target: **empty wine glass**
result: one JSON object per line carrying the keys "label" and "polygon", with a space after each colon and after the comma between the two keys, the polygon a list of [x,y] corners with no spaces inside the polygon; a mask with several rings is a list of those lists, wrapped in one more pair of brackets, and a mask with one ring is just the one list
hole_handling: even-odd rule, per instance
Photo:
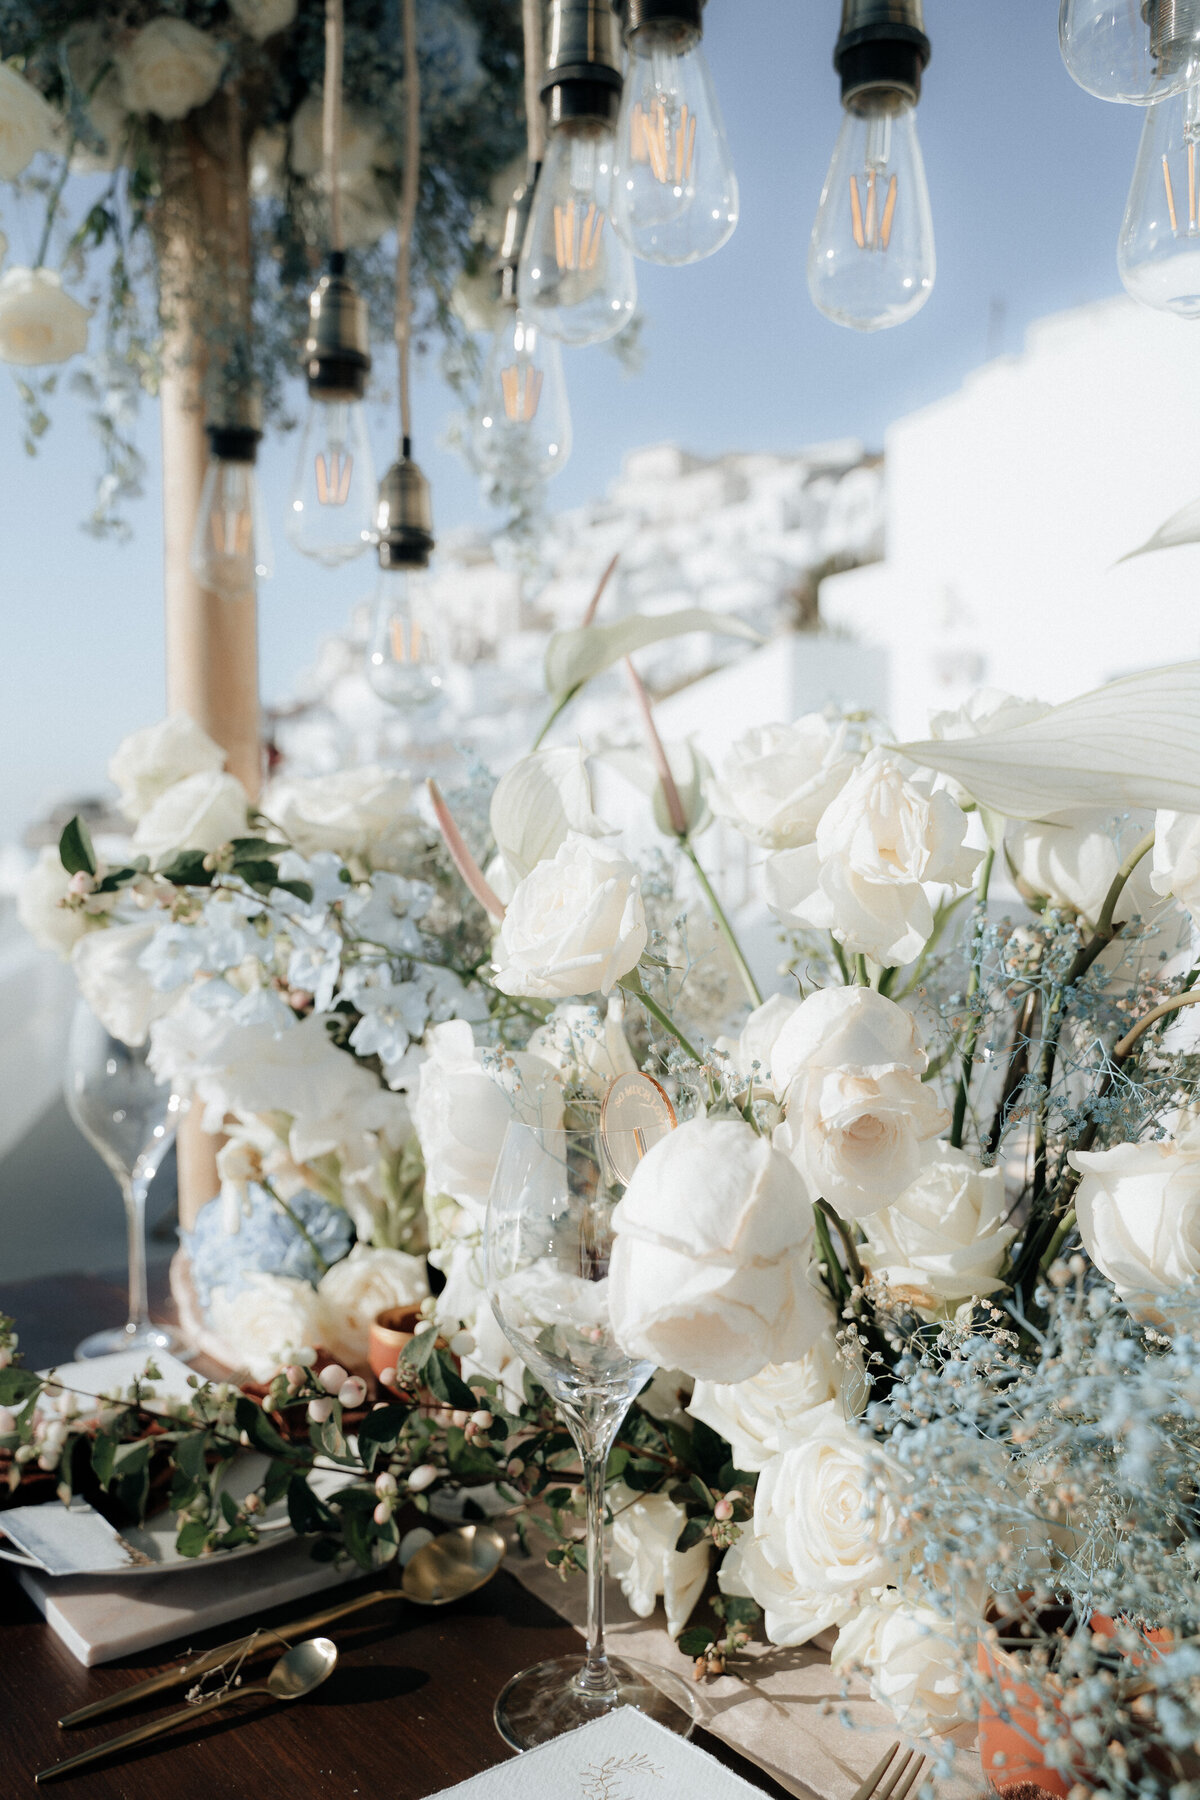
{"label": "empty wine glass", "polygon": [[632,1706],[686,1737],[699,1713],[690,1686],[667,1671],[607,1655],[604,1638],[604,1479],[608,1453],[633,1398],[653,1373],[653,1364],[627,1356],[615,1340],[609,1316],[607,1280],[612,1234],[611,1213],[622,1191],[613,1169],[635,1166],[638,1152],[612,1131],[549,1129],[514,1122],[509,1126],[491,1189],[486,1232],[486,1280],[493,1311],[508,1340],[556,1401],[582,1458],[587,1507],[588,1615],[586,1655],[543,1662],[512,1677],[495,1702],[495,1721],[504,1739],[521,1751],[603,1716],[618,1706]]}
{"label": "empty wine glass", "polygon": [[82,999],[76,1006],[70,1030],[64,1084],[65,1100],[74,1123],[103,1159],[121,1188],[127,1219],[129,1275],[128,1323],[96,1332],[77,1345],[76,1358],[87,1359],[122,1350],[178,1352],[179,1340],[172,1330],[150,1322],[147,1291],[145,1227],[145,1206],[148,1189],[175,1136],[181,1103],[169,1086],[159,1083],[147,1063],[147,1046],[133,1047],[112,1036]]}

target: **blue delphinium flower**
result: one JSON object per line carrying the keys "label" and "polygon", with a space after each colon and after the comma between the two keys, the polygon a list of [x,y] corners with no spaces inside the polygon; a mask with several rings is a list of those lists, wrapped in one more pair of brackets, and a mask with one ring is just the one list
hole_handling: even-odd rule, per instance
{"label": "blue delphinium flower", "polygon": [[192,1279],[200,1304],[207,1310],[215,1287],[238,1291],[253,1273],[264,1272],[304,1280],[315,1286],[323,1272],[319,1258],[328,1266],[348,1255],[357,1234],[347,1213],[308,1189],[289,1199],[288,1209],[303,1226],[303,1232],[261,1186],[249,1184],[249,1209],[235,1234],[225,1230],[221,1198],[214,1199],[201,1210],[191,1231],[179,1234],[190,1261]]}

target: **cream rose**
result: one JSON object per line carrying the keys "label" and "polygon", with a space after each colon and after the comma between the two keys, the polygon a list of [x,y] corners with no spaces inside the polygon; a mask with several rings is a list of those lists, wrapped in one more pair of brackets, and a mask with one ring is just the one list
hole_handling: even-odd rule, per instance
{"label": "cream rose", "polygon": [[54,951],[63,957],[68,956],[77,942],[93,927],[96,920],[79,905],[68,905],[71,877],[63,866],[56,846],[48,845],[41,848],[36,861],[23,880],[17,896],[17,917],[40,947]]}
{"label": "cream rose", "polygon": [[220,83],[226,59],[212,38],[176,16],[161,15],[142,27],[114,57],[126,107],[131,113],[152,115],[167,121],[178,121],[213,97]]}
{"label": "cream rose", "polygon": [[500,1060],[493,1055],[490,1069],[475,1041],[469,1023],[452,1019],[429,1029],[425,1037],[426,1058],[421,1066],[413,1116],[424,1159],[427,1195],[446,1194],[467,1209],[476,1225],[482,1227],[491,1183],[508,1125],[515,1119],[554,1129],[562,1124],[562,1089],[544,1060],[525,1051]]}
{"label": "cream rose", "polygon": [[866,1675],[872,1697],[891,1711],[899,1726],[913,1734],[945,1734],[974,1715],[966,1689],[966,1666],[963,1644],[956,1640],[951,1623],[928,1604],[908,1602],[901,1591],[889,1587],[842,1625],[831,1655],[831,1669],[838,1674],[861,1672]]}
{"label": "cream rose", "polygon": [[286,779],[273,783],[262,805],[302,856],[312,856],[324,850],[365,861],[375,868],[386,868],[412,844],[420,824],[411,808],[411,783],[406,775],[380,766],[370,765],[324,776]]}
{"label": "cream rose", "polygon": [[389,1308],[416,1305],[429,1293],[423,1259],[394,1249],[368,1247],[359,1244],[344,1259],[332,1265],[322,1277],[317,1288],[317,1342],[338,1361],[348,1365],[362,1365],[366,1363],[370,1326],[378,1314]]}
{"label": "cream rose", "polygon": [[638,870],[618,850],[571,831],[553,858],[538,864],[516,887],[495,945],[495,984],[502,992],[544,999],[561,999],[597,992],[607,995],[618,981],[635,967],[647,942],[648,934]]}
{"label": "cream rose", "polygon": [[607,835],[607,828],[595,813],[586,759],[578,745],[539,751],[521,759],[501,777],[491,798],[490,815],[491,831],[513,887],[541,862],[554,857],[572,831],[591,837]]}
{"label": "cream rose", "polygon": [[244,788],[234,776],[209,768],[174,783],[159,796],[139,820],[132,838],[134,849],[159,864],[181,849],[214,851],[235,837],[246,833],[249,802]]}
{"label": "cream rose", "polygon": [[150,1025],[170,1009],[176,996],[156,990],[138,961],[156,934],[157,923],[113,925],[102,931],[90,932],[76,943],[71,960],[82,997],[111,1035],[134,1047],[147,1042]]}
{"label": "cream rose", "polygon": [[1168,1293],[1200,1278],[1200,1143],[1192,1139],[1122,1144],[1101,1152],[1072,1152],[1068,1161],[1083,1175],[1075,1200],[1078,1229],[1087,1253],[1123,1299]]}
{"label": "cream rose", "polygon": [[87,348],[89,310],[63,291],[60,274],[45,268],[12,267],[0,277],[0,361],[27,367],[63,362]]}
{"label": "cream rose", "polygon": [[60,122],[59,117],[35,88],[7,64],[0,63],[0,180],[13,181],[20,175],[38,152],[54,149]]}
{"label": "cream rose", "polygon": [[867,1244],[862,1258],[872,1274],[884,1280],[897,1296],[928,1313],[952,1307],[973,1296],[986,1296],[1003,1285],[1000,1272],[1018,1227],[1007,1222],[1003,1164],[982,1168],[974,1157],[945,1143],[936,1143],[925,1147],[920,1174],[895,1200],[863,1221]]}
{"label": "cream rose", "polygon": [[292,24],[297,13],[297,0],[229,0],[230,10],[249,36],[261,43]]}
{"label": "cream rose", "polygon": [[1159,896],[1173,895],[1195,920],[1200,919],[1200,816],[1159,810],[1155,818],[1155,839],[1151,872],[1149,878],[1152,889]]}
{"label": "cream rose", "polygon": [[186,713],[175,713],[156,724],[131,733],[121,741],[108,764],[108,775],[118,788],[121,811],[132,821],[139,821],[166,790],[191,775],[224,769],[225,753]]}
{"label": "cream rose", "polygon": [[929,789],[910,778],[882,750],[875,750],[851,776],[821,816],[813,843],[777,854],[768,861],[766,872],[767,901],[788,924],[830,931],[851,953],[868,955],[885,967],[913,961],[933,933],[934,915],[926,884],[968,885],[980,854],[964,847],[967,818],[946,791]]}
{"label": "cream rose", "polygon": [[786,1117],[774,1134],[774,1143],[794,1161],[813,1195],[827,1199],[843,1216],[857,1218],[881,1209],[918,1177],[922,1145],[949,1123],[949,1116],[920,1076],[927,1062],[914,1019],[893,1002],[870,989],[847,987],[813,991],[781,1032],[774,1050],[774,1080],[785,1089]]}
{"label": "cream rose", "polygon": [[769,1461],[758,1478],[752,1527],[735,1544],[722,1565],[719,1581],[724,1592],[749,1594],[764,1610],[766,1631],[771,1642],[793,1645],[805,1643],[821,1630],[850,1620],[873,1590],[893,1580],[897,1567],[898,1520],[893,1500],[884,1487],[881,1457],[852,1426],[831,1420],[803,1441]]}
{"label": "cream rose", "polygon": [[749,1380],[730,1384],[698,1381],[687,1410],[729,1441],[736,1468],[749,1472],[761,1471],[776,1454],[793,1447],[828,1419],[842,1414],[831,1409],[841,1389],[841,1377],[832,1330],[822,1333],[810,1350],[796,1362],[768,1365]]}
{"label": "cream rose", "polygon": [[728,1056],[737,1074],[758,1084],[775,1086],[773,1072],[776,1046],[784,1028],[800,1009],[801,1001],[794,997],[777,994],[770,997],[749,1015],[737,1040],[724,1037],[716,1039],[715,1048]]}
{"label": "cream rose", "polygon": [[755,843],[777,852],[811,842],[822,814],[851,774],[856,760],[848,746],[848,724],[813,713],[787,725],[767,725],[754,728],[734,743],[721,766],[720,777],[708,785],[708,799],[714,813]]}
{"label": "cream rose", "polygon": [[[388,166],[393,160],[386,146],[386,136],[382,120],[375,113],[349,104],[343,108],[339,168],[343,179],[363,175],[375,166]],[[291,165],[296,174],[309,178],[320,175],[323,168],[323,96],[321,90],[313,90],[304,98],[293,117],[291,127]]]}
{"label": "cream rose", "polygon": [[314,1351],[318,1341],[317,1293],[306,1281],[258,1272],[248,1275],[245,1285],[235,1290],[216,1288],[212,1293],[207,1313],[209,1325],[227,1346],[235,1366],[244,1366],[254,1381],[266,1384],[279,1368],[295,1360],[298,1351]]}
{"label": "cream rose", "polygon": [[[1036,822],[1011,822],[1005,831],[1004,850],[1018,878],[1041,899],[1078,911],[1094,925],[1123,859],[1149,831],[1151,820],[1149,813],[1117,818],[1109,808],[1071,810]],[[1156,898],[1150,857],[1143,857],[1122,888],[1118,918],[1127,918],[1136,911],[1145,917],[1154,909]]]}
{"label": "cream rose", "polygon": [[619,1582],[626,1601],[637,1616],[645,1619],[653,1613],[659,1594],[663,1599],[669,1634],[673,1639],[682,1630],[706,1586],[711,1548],[706,1539],[679,1553],[674,1546],[687,1521],[684,1509],[664,1493],[638,1495],[619,1482],[608,1489],[607,1498],[613,1514],[609,1571]]}
{"label": "cream rose", "polygon": [[804,1355],[830,1322],[829,1308],[809,1278],[813,1224],[810,1199],[793,1166],[743,1121],[697,1118],[678,1127],[649,1149],[613,1214],[615,1238],[610,1264],[610,1306],[615,1335],[627,1354],[710,1381],[738,1382],[755,1375],[769,1363],[795,1360]]}

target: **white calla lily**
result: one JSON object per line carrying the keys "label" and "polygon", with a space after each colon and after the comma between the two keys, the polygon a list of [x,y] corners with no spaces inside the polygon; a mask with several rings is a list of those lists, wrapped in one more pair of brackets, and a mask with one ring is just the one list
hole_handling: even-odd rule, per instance
{"label": "white calla lily", "polygon": [[738,616],[697,608],[688,608],[655,617],[634,614],[605,626],[590,625],[556,632],[550,637],[545,656],[545,682],[548,693],[559,699],[637,650],[672,637],[700,631],[743,638],[758,643],[763,641],[760,633]]}
{"label": "white calla lily", "polygon": [[518,761],[498,782],[491,801],[490,820],[492,832],[514,886],[540,862],[554,857],[572,830],[594,838],[613,834],[595,812],[586,758],[581,747],[574,745],[534,752]]}

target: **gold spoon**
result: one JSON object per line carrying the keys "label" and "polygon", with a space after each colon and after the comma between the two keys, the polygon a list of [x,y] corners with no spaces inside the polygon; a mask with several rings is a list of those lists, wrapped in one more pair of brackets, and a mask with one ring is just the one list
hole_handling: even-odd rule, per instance
{"label": "gold spoon", "polygon": [[345,1617],[400,1596],[420,1605],[439,1606],[461,1599],[483,1586],[499,1568],[506,1552],[505,1540],[495,1528],[486,1524],[468,1524],[444,1533],[422,1546],[405,1565],[399,1587],[380,1588],[286,1624],[282,1631],[254,1633],[219,1646],[182,1665],[177,1666],[63,1716],[57,1721],[61,1729],[82,1725],[137,1701],[193,1681],[228,1661],[327,1627]]}
{"label": "gold spoon", "polygon": [[307,1640],[291,1648],[275,1664],[265,1682],[235,1688],[145,1724],[49,1767],[35,1775],[36,1783],[57,1778],[204,1716],[234,1701],[248,1698],[290,1701],[305,1697],[326,1680],[335,1668],[338,1657],[337,1648],[329,1638],[320,1637]]}

